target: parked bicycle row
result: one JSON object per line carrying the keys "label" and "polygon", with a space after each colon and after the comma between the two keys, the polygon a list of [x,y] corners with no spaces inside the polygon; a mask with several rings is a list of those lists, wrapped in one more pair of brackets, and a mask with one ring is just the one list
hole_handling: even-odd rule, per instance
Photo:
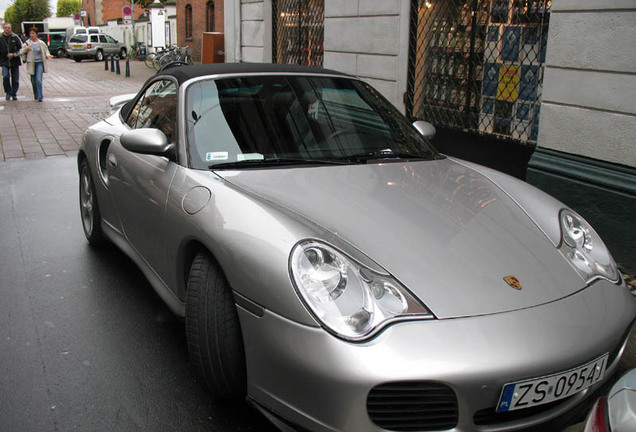
{"label": "parked bicycle row", "polygon": [[175,63],[192,64],[191,48],[186,46],[181,47],[179,46],[171,46],[161,49],[147,55],[144,61],[146,66],[160,71],[166,64]]}

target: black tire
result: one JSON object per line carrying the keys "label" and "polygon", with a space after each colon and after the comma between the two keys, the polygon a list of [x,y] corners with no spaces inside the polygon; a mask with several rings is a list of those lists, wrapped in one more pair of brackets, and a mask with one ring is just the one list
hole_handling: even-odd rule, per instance
{"label": "black tire", "polygon": [[56,55],[58,58],[62,58],[66,56],[66,52],[63,48],[59,48],[56,53]]}
{"label": "black tire", "polygon": [[100,62],[104,60],[104,56],[103,51],[99,50],[98,49],[95,55],[95,60],[98,62]]}
{"label": "black tire", "polygon": [[88,162],[84,158],[80,165],[80,172],[79,195],[80,209],[83,231],[90,245],[95,246],[101,246],[105,241],[101,226],[101,217],[93,180]]}
{"label": "black tire", "polygon": [[127,49],[125,48],[121,48],[119,55],[120,59],[125,59],[127,56]]}
{"label": "black tire", "polygon": [[81,62],[82,58],[78,57],[75,57],[73,58],[75,62]]}
{"label": "black tire", "polygon": [[154,53],[149,53],[151,54],[147,54],[146,58],[144,60],[145,65],[149,68],[154,69],[153,62],[155,56]]}
{"label": "black tire", "polygon": [[187,341],[191,360],[202,378],[205,386],[215,399],[223,399],[242,400],[246,394],[246,375],[245,356],[241,331],[232,291],[221,269],[208,253],[200,252],[195,257],[190,270],[187,287],[186,318]]}

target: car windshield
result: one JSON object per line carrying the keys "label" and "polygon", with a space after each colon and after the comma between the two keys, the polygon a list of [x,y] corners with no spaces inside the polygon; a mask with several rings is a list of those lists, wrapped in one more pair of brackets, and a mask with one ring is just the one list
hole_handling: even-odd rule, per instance
{"label": "car windshield", "polygon": [[258,168],[270,166],[319,164],[366,163],[391,159],[434,159],[439,155],[401,113],[369,86],[359,81],[347,78],[315,76],[249,76],[245,77],[199,81],[189,86],[186,97],[187,133],[190,163],[193,168],[206,169]]}
{"label": "car windshield", "polygon": [[79,43],[85,43],[87,40],[87,36],[85,35],[75,35],[70,38],[70,42]]}

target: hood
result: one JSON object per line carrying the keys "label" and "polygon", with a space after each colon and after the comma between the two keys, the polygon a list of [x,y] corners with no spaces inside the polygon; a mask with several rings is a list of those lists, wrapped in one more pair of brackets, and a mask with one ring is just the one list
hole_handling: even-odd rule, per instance
{"label": "hood", "polygon": [[[298,168],[267,170],[221,171],[216,173],[234,185],[291,210],[332,232],[368,256],[399,280],[412,292],[439,318],[448,318],[491,314],[531,307],[560,299],[583,288],[584,283],[544,234],[510,197],[484,176],[471,168],[448,159],[434,161]],[[521,286],[514,287],[505,281],[515,277]]]}

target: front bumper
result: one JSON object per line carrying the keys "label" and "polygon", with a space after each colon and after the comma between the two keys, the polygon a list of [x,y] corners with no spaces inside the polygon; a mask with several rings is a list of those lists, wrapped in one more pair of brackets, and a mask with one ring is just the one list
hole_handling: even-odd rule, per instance
{"label": "front bumper", "polygon": [[[369,393],[376,394],[377,386],[385,384],[436,386],[450,389],[455,398],[456,415],[441,426],[419,425],[420,430],[479,431],[513,430],[541,424],[571,409],[597,388],[615,371],[626,342],[626,336],[636,315],[636,303],[626,287],[600,281],[578,293],[553,303],[514,312],[458,319],[403,322],[392,325],[373,339],[364,343],[351,343],[336,338],[320,328],[301,325],[267,311],[260,317],[239,307],[239,314],[245,342],[248,373],[248,396],[259,405],[303,429],[319,432],[348,432],[400,430],[382,422],[374,421],[367,408]],[[561,372],[583,364],[605,353],[611,353],[605,380],[590,389],[548,406],[517,411],[512,415],[494,413],[503,386],[507,383]],[[392,402],[390,398],[382,409],[400,411],[399,405]]]}

